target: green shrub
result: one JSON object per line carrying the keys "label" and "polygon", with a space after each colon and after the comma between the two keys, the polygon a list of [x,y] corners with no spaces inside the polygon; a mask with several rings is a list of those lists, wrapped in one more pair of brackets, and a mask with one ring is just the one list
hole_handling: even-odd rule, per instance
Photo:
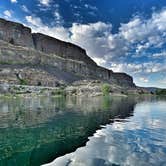
{"label": "green shrub", "polygon": [[108,95],[110,93],[111,89],[110,85],[106,83],[102,85],[102,91],[103,95]]}
{"label": "green shrub", "polygon": [[20,83],[20,85],[28,85],[28,81],[24,79],[19,79]]}

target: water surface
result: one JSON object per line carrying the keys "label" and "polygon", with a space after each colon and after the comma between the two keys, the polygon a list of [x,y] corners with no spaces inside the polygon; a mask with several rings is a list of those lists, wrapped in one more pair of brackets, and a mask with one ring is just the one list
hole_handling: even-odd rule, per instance
{"label": "water surface", "polygon": [[13,98],[0,98],[0,166],[38,166],[43,164],[50,163],[49,165],[62,166],[68,165],[75,166],[87,166],[122,165],[166,165],[166,159],[166,104],[165,100],[163,100],[152,98],[143,98],[133,97],[129,98],[119,97],[110,97],[100,97],[88,98],[84,97],[80,98],[76,98],[72,97],[68,98],[60,97],[33,97],[23,98],[19,97]]}
{"label": "water surface", "polygon": [[47,165],[48,166],[96,166],[115,166],[119,165],[130,166],[166,166],[166,100],[153,100],[151,101],[146,101],[136,104],[134,109],[133,116],[127,117],[124,119],[119,118],[115,118],[113,123],[105,125],[102,129],[97,130],[93,136],[88,138],[89,140],[84,147],[79,148],[73,153],[68,154],[58,158],[53,162]]}
{"label": "water surface", "polygon": [[[133,110],[135,101],[131,101],[131,103],[122,98],[111,98],[107,97],[89,98],[66,98],[62,97],[58,98],[48,97],[31,97],[25,98],[18,97],[14,98],[0,98],[0,166],[36,166],[53,161],[55,158],[74,151],[79,147],[84,146],[88,139],[88,137],[93,135],[97,129],[101,128],[100,126],[111,122],[110,120],[119,115],[123,118],[128,117]],[[121,108],[122,104],[126,107]]]}

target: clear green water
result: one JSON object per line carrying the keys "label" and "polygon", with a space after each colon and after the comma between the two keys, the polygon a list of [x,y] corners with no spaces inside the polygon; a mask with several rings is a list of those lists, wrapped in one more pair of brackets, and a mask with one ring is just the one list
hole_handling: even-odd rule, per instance
{"label": "clear green water", "polygon": [[[106,97],[86,98],[68,98],[34,97],[29,98],[0,98],[0,166],[36,166],[51,162],[56,159],[52,165],[58,166],[69,165],[79,166],[78,162],[86,166],[93,166],[111,165],[111,163],[120,164],[129,156],[135,155],[134,161],[136,162],[139,157],[134,152],[140,151],[140,153],[147,151],[147,153],[140,154],[140,158],[153,154],[150,159],[162,164],[166,161],[166,110],[165,112],[166,105],[165,100],[161,101],[157,99],[145,98],[141,99],[132,97],[133,98]],[[131,149],[127,149],[126,145],[131,146]],[[142,101],[148,101],[141,104]],[[143,146],[139,144],[143,142]],[[163,161],[163,157],[165,157],[165,161]],[[78,160],[72,160],[78,158]],[[155,120],[153,124],[153,119]]]}
{"label": "clear green water", "polygon": [[[55,161],[45,166],[109,166],[119,166],[117,165],[126,166],[166,166],[166,101],[159,99],[145,99],[142,102],[138,100],[135,106],[129,105],[131,106],[123,110],[124,105],[120,109],[124,111],[128,109],[131,112],[133,112],[133,116],[129,116],[124,119],[120,116],[117,118],[113,119],[113,122],[103,126],[103,127],[95,132],[93,136],[89,137],[88,141],[84,147],[79,148],[74,152],[55,159]],[[131,110],[134,108],[134,111]]]}

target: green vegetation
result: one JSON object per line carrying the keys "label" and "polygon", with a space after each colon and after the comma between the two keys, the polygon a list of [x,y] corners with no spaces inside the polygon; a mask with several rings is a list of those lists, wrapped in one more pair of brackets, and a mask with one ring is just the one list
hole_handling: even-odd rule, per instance
{"label": "green vegetation", "polygon": [[157,90],[156,91],[156,95],[166,95],[166,89],[159,89]]}
{"label": "green vegetation", "polygon": [[111,89],[110,85],[106,83],[104,84],[103,84],[101,88],[103,95],[108,95],[110,93]]}
{"label": "green vegetation", "polygon": [[28,85],[28,81],[24,79],[19,79],[20,83],[20,85]]}
{"label": "green vegetation", "polygon": [[60,89],[56,89],[51,92],[51,95],[55,96],[58,95],[65,95],[65,91],[64,88],[58,88]]}
{"label": "green vegetation", "polygon": [[0,61],[0,64],[3,65],[9,65],[13,64],[12,61],[8,61],[10,60],[6,61]]}

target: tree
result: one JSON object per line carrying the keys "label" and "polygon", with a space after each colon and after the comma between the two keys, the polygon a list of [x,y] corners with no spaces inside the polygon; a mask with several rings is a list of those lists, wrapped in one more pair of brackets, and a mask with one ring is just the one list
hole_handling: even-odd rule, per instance
{"label": "tree", "polygon": [[108,95],[110,92],[111,88],[109,84],[106,83],[102,85],[102,91],[103,95]]}

